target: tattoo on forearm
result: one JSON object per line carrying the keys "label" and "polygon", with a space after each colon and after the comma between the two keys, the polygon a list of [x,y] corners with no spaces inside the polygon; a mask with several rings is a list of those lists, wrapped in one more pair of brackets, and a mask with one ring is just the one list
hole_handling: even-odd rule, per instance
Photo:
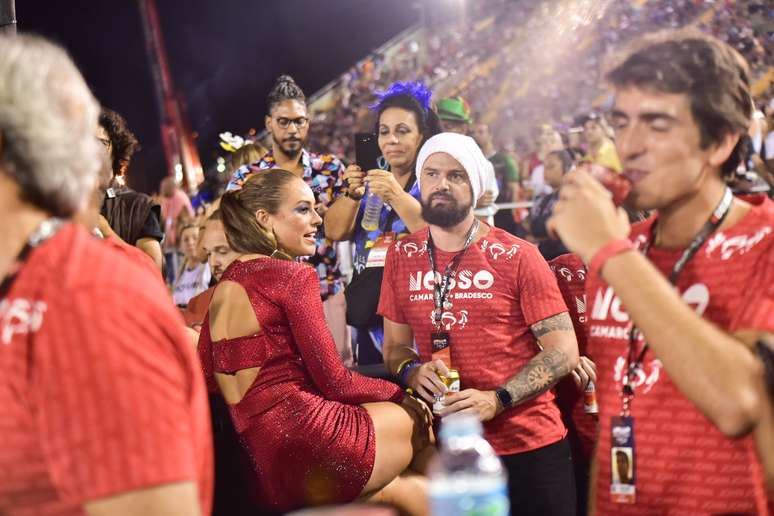
{"label": "tattoo on forearm", "polygon": [[505,388],[511,396],[515,405],[539,395],[548,390],[563,377],[570,372],[569,359],[565,353],[558,349],[551,349],[540,352],[520,371],[506,383]]}
{"label": "tattoo on forearm", "polygon": [[530,327],[533,334],[537,339],[553,331],[573,331],[573,327],[572,322],[567,312],[564,312],[540,321]]}

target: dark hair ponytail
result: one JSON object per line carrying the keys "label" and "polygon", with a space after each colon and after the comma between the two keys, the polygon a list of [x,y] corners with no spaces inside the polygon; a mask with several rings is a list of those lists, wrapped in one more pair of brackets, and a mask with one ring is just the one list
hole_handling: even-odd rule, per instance
{"label": "dark hair ponytail", "polygon": [[286,186],[298,176],[281,168],[255,172],[239,190],[227,192],[222,196],[219,210],[228,243],[234,251],[245,254],[256,253],[281,259],[292,260],[291,256],[279,249],[276,236],[262,227],[256,217],[256,213],[260,208],[273,215],[277,212],[286,192]]}
{"label": "dark hair ponytail", "polygon": [[270,113],[275,105],[288,100],[295,100],[305,104],[306,100],[303,90],[298,85],[292,77],[288,75],[280,75],[276,80],[274,85],[267,97],[267,113]]}

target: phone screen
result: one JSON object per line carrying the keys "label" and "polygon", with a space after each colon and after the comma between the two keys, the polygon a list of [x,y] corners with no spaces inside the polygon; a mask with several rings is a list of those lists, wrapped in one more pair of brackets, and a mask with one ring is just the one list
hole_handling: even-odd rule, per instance
{"label": "phone screen", "polygon": [[355,133],[355,152],[357,165],[364,171],[381,168],[380,164],[381,152],[378,146],[377,137],[374,133]]}

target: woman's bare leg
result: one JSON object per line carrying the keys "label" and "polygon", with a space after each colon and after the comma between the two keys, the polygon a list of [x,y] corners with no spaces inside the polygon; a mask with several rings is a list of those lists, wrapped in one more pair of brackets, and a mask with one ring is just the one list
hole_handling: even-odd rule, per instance
{"label": "woman's bare leg", "polygon": [[401,515],[412,516],[429,515],[428,485],[428,481],[425,476],[414,473],[407,473],[393,479],[389,484],[382,489],[370,495],[363,497],[362,500],[371,503],[378,503],[387,504],[394,507],[399,511]]}
{"label": "woman's bare leg", "polygon": [[420,449],[415,455],[409,467],[411,471],[418,473],[422,475],[426,475],[430,460],[438,453],[433,441],[433,445],[428,445]]}
{"label": "woman's bare leg", "polygon": [[376,445],[374,466],[371,475],[361,495],[365,499],[393,504],[408,514],[427,514],[427,500],[426,479],[408,470],[416,455],[424,455],[426,444],[422,442],[420,426],[407,411],[397,404],[386,403],[369,403],[363,405],[373,421]]}

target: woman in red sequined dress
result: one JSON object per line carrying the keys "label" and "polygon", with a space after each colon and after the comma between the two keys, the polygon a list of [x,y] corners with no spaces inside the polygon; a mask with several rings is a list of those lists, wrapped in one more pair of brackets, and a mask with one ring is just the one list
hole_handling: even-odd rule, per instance
{"label": "woman in red sequined dress", "polygon": [[228,404],[234,425],[255,469],[257,495],[263,505],[275,511],[286,511],[305,506],[349,502],[355,500],[393,503],[408,514],[424,514],[427,510],[425,477],[412,472],[421,470],[429,451],[428,413],[426,407],[391,383],[350,372],[342,364],[324,319],[317,274],[311,266],[290,259],[313,254],[321,219],[315,210],[313,193],[302,179],[287,171],[276,169],[252,176],[240,190],[224,194],[220,209],[230,247],[241,254],[224,273],[215,291],[199,342],[199,353],[210,388],[218,388]]}

